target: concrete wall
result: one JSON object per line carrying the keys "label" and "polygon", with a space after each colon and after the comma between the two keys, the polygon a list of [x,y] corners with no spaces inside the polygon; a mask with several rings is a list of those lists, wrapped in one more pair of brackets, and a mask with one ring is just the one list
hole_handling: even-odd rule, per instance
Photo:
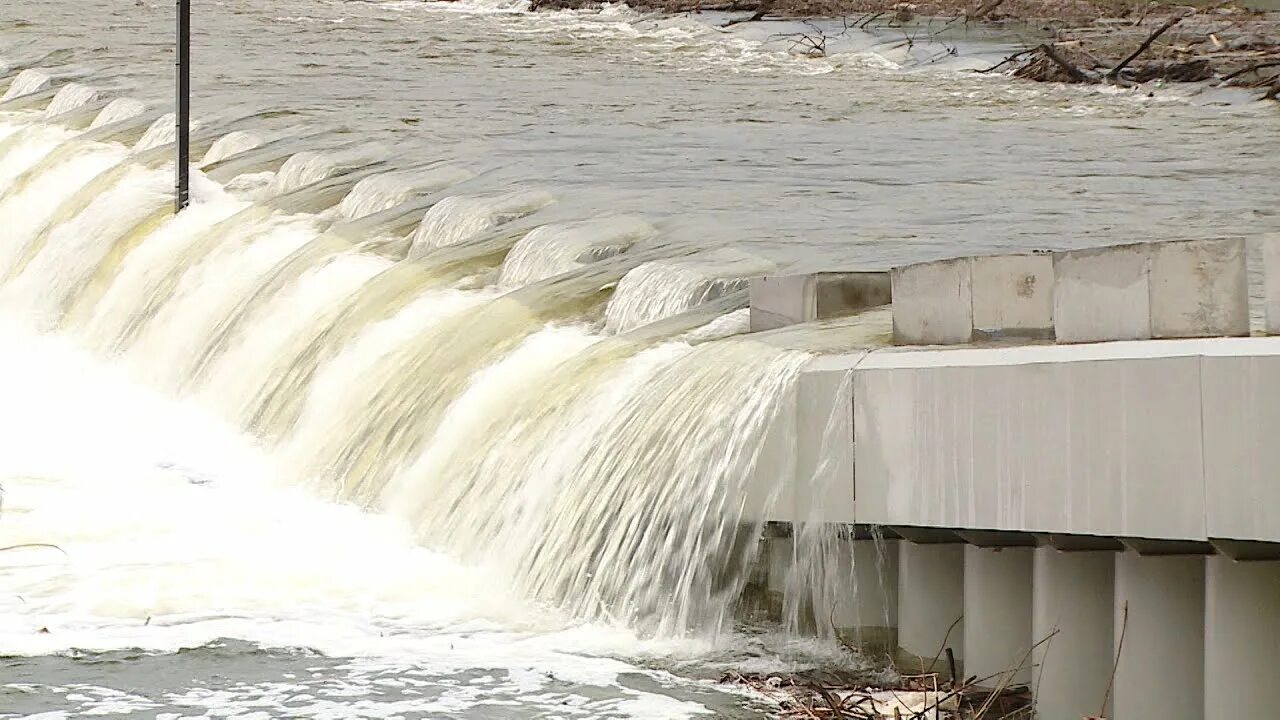
{"label": "concrete wall", "polygon": [[871,353],[859,366],[854,381],[857,518],[860,523],[1163,538],[1205,538],[1205,518],[1199,393],[1184,390],[1199,387],[1199,359],[1191,347],[1153,355],[1150,345],[1118,343],[1082,347],[1059,346]]}
{"label": "concrete wall", "polygon": [[[893,281],[895,343],[906,345],[958,344],[1005,337],[1046,338],[1068,343],[1159,338],[1245,335],[1249,328],[1245,244],[1241,239],[1147,243],[1062,252],[951,259],[896,268],[891,273]],[[1270,261],[1280,264],[1280,248],[1273,248]],[[1280,288],[1272,289],[1276,305],[1280,305]]]}

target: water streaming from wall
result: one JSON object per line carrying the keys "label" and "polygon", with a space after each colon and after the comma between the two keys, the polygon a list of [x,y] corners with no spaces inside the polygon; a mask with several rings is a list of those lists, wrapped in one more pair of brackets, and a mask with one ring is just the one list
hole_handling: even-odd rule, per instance
{"label": "water streaming from wall", "polygon": [[[330,232],[334,220],[375,216],[473,177],[448,165],[374,173],[368,148],[296,151],[279,165],[255,202],[227,191],[236,175],[217,182],[196,171],[192,207],[175,217],[169,212],[172,167],[149,153],[172,139],[172,117],[157,118],[134,145],[79,140],[77,132],[46,120],[102,98],[91,87],[67,85],[42,113],[0,118],[12,131],[0,141],[0,220],[9,229],[0,240],[0,307],[41,331],[67,331],[91,348],[122,361],[155,388],[189,395],[260,437],[290,481],[336,499],[383,510],[409,522],[422,542],[499,573],[521,592],[582,618],[618,622],[660,635],[716,632],[728,626],[755,551],[762,516],[745,508],[760,448],[809,353],[742,338],[741,277],[772,268],[760,259],[723,252],[688,256],[688,249],[659,242],[656,227],[641,218],[622,216],[540,225],[532,214],[555,200],[537,189],[461,194],[430,202],[407,237]],[[238,130],[211,140],[203,162],[220,166],[263,150],[262,135]],[[111,102],[106,123],[137,116],[140,105]],[[42,86],[32,74],[14,81],[23,92]]]}

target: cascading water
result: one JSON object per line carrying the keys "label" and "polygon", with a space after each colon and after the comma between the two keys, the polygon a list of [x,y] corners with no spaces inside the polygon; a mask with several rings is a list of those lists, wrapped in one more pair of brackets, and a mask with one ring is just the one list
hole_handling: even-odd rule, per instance
{"label": "cascading water", "polygon": [[147,106],[144,102],[131,98],[117,98],[110,101],[98,114],[88,128],[92,130],[136,117],[147,111]]}
{"label": "cascading water", "polygon": [[45,118],[52,118],[90,104],[100,97],[100,93],[96,88],[78,83],[72,82],[60,88],[44,112]]}
{"label": "cascading water", "polygon": [[445,198],[429,210],[413,237],[410,256],[416,258],[421,257],[433,250],[460,243],[496,226],[523,217],[555,202],[554,197],[546,192],[534,190],[518,190],[508,192],[471,196],[456,196]]}
{"label": "cascading water", "polygon": [[12,81],[4,93],[0,97],[1,102],[31,94],[47,88],[51,86],[53,79],[50,75],[38,69],[29,68],[21,71]]}
{"label": "cascading water", "polygon": [[[702,254],[662,240],[653,224],[631,215],[539,224],[537,212],[556,200],[540,190],[453,194],[447,189],[475,176],[448,164],[379,172],[366,148],[280,153],[255,132],[233,131],[211,139],[200,166],[261,166],[267,176],[248,197],[235,189],[245,174],[229,173],[217,182],[193,167],[191,208],[171,214],[172,165],[160,154],[173,135],[172,116],[162,116],[142,132],[141,102],[111,100],[87,129],[61,127],[59,115],[104,99],[88,86],[67,85],[43,108],[0,117],[0,309],[30,332],[58,331],[111,359],[154,391],[188,397],[250,433],[258,447],[232,452],[244,470],[199,471],[165,462],[144,470],[127,470],[129,493],[148,492],[186,508],[188,491],[168,486],[175,477],[194,487],[223,482],[221,472],[245,472],[222,512],[233,512],[235,493],[310,492],[383,513],[417,542],[554,611],[556,617],[619,626],[660,638],[715,636],[729,627],[756,554],[763,518],[756,467],[767,436],[788,432],[788,397],[810,354],[744,338],[742,278],[774,269],[768,261],[728,250]],[[209,590],[232,614],[256,612],[261,598]],[[136,117],[133,133],[84,135]],[[190,610],[175,596],[147,615]],[[30,571],[28,582],[50,584],[52,576]],[[416,229],[395,218],[416,211]]]}

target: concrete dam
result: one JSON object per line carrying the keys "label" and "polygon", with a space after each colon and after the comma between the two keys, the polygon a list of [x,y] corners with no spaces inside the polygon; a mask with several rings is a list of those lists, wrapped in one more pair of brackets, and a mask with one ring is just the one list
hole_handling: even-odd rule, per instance
{"label": "concrete dam", "polygon": [[[796,464],[795,482],[767,514],[784,528],[767,539],[759,582],[764,593],[783,593],[795,563],[805,561],[804,525],[840,523],[851,570],[833,581],[846,589],[813,613],[875,652],[892,652],[904,666],[937,665],[943,647],[962,659],[962,673],[992,687],[1010,682],[1032,684],[1040,719],[1269,717],[1274,711],[1271,689],[1280,674],[1280,502],[1274,399],[1280,379],[1280,338],[1265,336],[1280,328],[1280,238],[1271,238],[1250,254],[1243,239],[1138,244],[1055,253],[960,258],[896,268],[890,273],[832,273],[751,281],[752,322],[765,328],[850,313],[865,299],[875,304],[891,292],[893,345],[822,356],[801,369],[794,391],[796,445],[777,441],[773,450]],[[1250,333],[1250,275],[1260,279],[1255,305],[1265,306],[1265,332]],[[761,492],[778,477],[765,472]]]}
{"label": "concrete dam", "polygon": [[[275,650],[320,647],[332,657],[368,657],[366,642],[405,642],[395,660],[462,656],[471,681],[498,693],[547,680],[653,699],[615,679],[636,670],[600,648],[619,635],[641,648],[742,642],[742,623],[765,623],[787,636],[849,641],[869,659],[935,671],[946,652],[981,686],[1030,685],[1041,720],[1163,720],[1274,717],[1280,663],[1280,446],[1280,238],[1205,239],[803,272],[761,252],[693,243],[658,220],[569,209],[558,192],[445,158],[418,161],[266,111],[204,118],[193,135],[192,206],[173,214],[173,118],[150,104],[93,86],[89,71],[38,58],[3,69],[0,105],[0,379],[15,408],[5,420],[3,545],[58,544],[71,559],[5,565],[6,653],[39,659],[88,652],[179,652],[234,638]],[[545,637],[588,646],[583,665]],[[662,704],[641,717],[686,717],[683,704]]]}

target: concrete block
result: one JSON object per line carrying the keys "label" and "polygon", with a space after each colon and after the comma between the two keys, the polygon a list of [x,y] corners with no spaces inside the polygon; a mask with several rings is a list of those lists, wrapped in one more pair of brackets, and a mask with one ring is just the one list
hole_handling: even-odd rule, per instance
{"label": "concrete block", "polygon": [[1275,685],[1280,678],[1280,562],[1260,562],[1240,563],[1221,556],[1207,558],[1205,624],[1205,703],[1202,718],[1260,718],[1277,716]]}
{"label": "concrete block", "polygon": [[1214,341],[1214,353],[1202,358],[1203,435],[1206,491],[1206,529],[1209,538],[1280,542],[1280,443],[1275,442],[1280,433],[1280,364],[1280,338],[1260,337]]}
{"label": "concrete block", "polygon": [[1052,256],[1048,254],[1023,254],[972,258],[972,322],[975,336],[1053,338],[1053,322],[1054,273]]}
{"label": "concrete block", "polygon": [[749,284],[751,323],[751,331],[768,330],[804,322],[852,315],[863,309],[888,304],[891,299],[891,283],[888,273],[875,271],[827,272],[799,275],[752,278]]}
{"label": "concrete block", "polygon": [[1115,343],[1073,346],[1055,345],[940,350],[890,350],[871,353],[855,369],[854,396],[857,522],[868,524],[1205,541],[1205,498],[1201,443],[1201,418],[1200,383],[1199,340],[1164,343]]}
{"label": "concrete block", "polygon": [[973,332],[973,299],[971,265],[969,257],[899,267],[892,270],[893,320],[895,343],[913,345],[954,344],[970,342]]}
{"label": "concrete block", "polygon": [[[1076,720],[1098,714],[1109,681],[1113,658],[1113,627],[1114,555],[1109,552],[1061,552],[1048,546],[1035,549],[1034,569],[1032,639],[1040,645],[1032,652],[1036,669],[1032,681],[1038,720]],[[1109,708],[1101,708],[1103,717],[1110,717]]]}
{"label": "concrete block", "polygon": [[[923,545],[900,540],[898,576],[898,666],[908,671],[924,669],[946,647],[951,647],[957,660],[963,659],[964,569],[964,546],[957,544]],[[940,660],[941,669],[945,673],[946,660]]]}
{"label": "concrete block", "polygon": [[1217,239],[1155,243],[1151,245],[1150,283],[1151,335],[1156,338],[1201,337],[1244,335],[1249,334],[1248,289],[1244,239]]}
{"label": "concrete block", "polygon": [[1032,645],[1032,586],[1033,548],[1023,547],[988,549],[966,545],[964,551],[964,622],[965,676],[978,676],[977,686],[992,689],[1006,685],[1029,685],[1032,678],[1032,664],[1029,652]]}
{"label": "concrete block", "polygon": [[1054,304],[1055,335],[1059,343],[1074,343],[1151,338],[1150,244],[1137,244],[1057,253],[1053,256],[1055,275]]}
{"label": "concrete block", "polygon": [[1205,561],[1203,557],[1148,557],[1129,552],[1115,555],[1114,647],[1119,656],[1114,679],[1112,719],[1117,720],[1203,720],[1207,717],[1233,717],[1216,713],[1205,715]]}

